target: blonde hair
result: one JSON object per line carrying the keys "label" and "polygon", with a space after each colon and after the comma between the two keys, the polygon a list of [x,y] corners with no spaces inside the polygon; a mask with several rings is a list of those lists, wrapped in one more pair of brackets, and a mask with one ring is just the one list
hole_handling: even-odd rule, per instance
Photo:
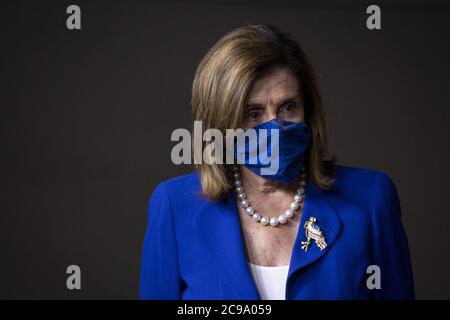
{"label": "blonde hair", "polygon": [[[246,100],[254,82],[268,72],[272,67],[286,67],[296,75],[299,81],[299,89],[303,96],[305,109],[305,121],[312,129],[312,139],[306,155],[305,168],[308,175],[312,182],[322,189],[328,189],[334,180],[336,156],[330,157],[327,148],[326,121],[321,98],[314,73],[312,68],[299,44],[288,35],[280,31],[272,25],[250,25],[237,28],[223,36],[207,53],[201,61],[196,71],[192,89],[192,107],[193,121],[202,121],[204,130],[211,128],[217,128],[225,134],[225,130],[239,128],[242,122],[243,110]],[[196,165],[202,187],[202,194],[214,201],[221,199],[231,188],[230,170],[229,166],[221,164],[203,164]]]}

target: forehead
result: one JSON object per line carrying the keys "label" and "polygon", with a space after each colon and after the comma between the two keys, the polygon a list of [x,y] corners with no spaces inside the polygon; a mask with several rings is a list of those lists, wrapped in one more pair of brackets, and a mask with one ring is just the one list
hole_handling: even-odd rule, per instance
{"label": "forehead", "polygon": [[277,68],[272,70],[261,78],[256,81],[255,82],[250,92],[248,99],[248,104],[258,104],[267,103],[271,101],[275,103],[278,100],[288,97],[294,97],[298,95],[299,84],[297,78],[293,73],[293,72],[286,68]]}

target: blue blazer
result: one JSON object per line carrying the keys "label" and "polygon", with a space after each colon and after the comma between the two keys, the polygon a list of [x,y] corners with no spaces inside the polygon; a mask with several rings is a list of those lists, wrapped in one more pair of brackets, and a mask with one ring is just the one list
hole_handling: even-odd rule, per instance
{"label": "blue blazer", "polygon": [[[307,184],[302,217],[297,237],[292,252],[286,287],[286,299],[414,299],[413,281],[408,244],[400,215],[401,211],[397,191],[391,179],[383,173],[367,169],[337,166],[336,181],[331,190],[323,191],[311,183]],[[148,207],[148,223],[142,251],[140,282],[140,299],[261,299],[248,267],[234,190],[223,201],[213,202],[199,195],[201,188],[198,175],[194,173],[168,180],[158,185],[151,196]],[[301,248],[301,241],[305,240],[304,223],[312,216],[317,218],[316,223],[324,233],[328,245],[322,252],[313,242],[305,253]],[[380,267],[381,289],[369,289],[366,283],[372,271],[368,273],[367,268],[372,265]]]}

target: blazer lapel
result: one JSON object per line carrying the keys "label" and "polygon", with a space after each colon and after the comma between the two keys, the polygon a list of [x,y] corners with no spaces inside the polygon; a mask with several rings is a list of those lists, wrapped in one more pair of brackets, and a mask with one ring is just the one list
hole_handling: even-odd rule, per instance
{"label": "blazer lapel", "polygon": [[[326,254],[330,250],[338,235],[341,227],[341,221],[328,198],[328,194],[309,181],[307,185],[305,196],[303,211],[296,240],[293,248],[288,275],[288,281],[292,274],[298,270],[311,264]],[[326,248],[322,250],[312,240],[307,251],[305,251],[301,248],[302,244],[301,242],[306,240],[305,227],[304,229],[305,222],[309,220],[310,218],[315,216],[316,220],[315,224],[322,230],[327,245]]]}
{"label": "blazer lapel", "polygon": [[205,244],[218,266],[218,270],[226,276],[227,282],[233,287],[235,294],[234,299],[246,299],[251,300],[260,298],[248,266],[240,224],[235,196],[233,192],[229,192],[226,199],[218,202],[207,202],[207,204],[199,209],[193,220],[194,226],[200,238]]}

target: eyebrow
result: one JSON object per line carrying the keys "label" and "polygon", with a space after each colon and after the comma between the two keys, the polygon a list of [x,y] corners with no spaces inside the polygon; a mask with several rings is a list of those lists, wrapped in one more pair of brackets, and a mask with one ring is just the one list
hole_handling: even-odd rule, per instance
{"label": "eyebrow", "polygon": [[[295,96],[290,96],[282,98],[277,104],[277,105],[281,105],[290,102],[298,102],[300,99],[301,98],[297,95],[293,95]],[[264,108],[264,105],[259,103],[246,103],[244,107],[248,109],[249,108]]]}

